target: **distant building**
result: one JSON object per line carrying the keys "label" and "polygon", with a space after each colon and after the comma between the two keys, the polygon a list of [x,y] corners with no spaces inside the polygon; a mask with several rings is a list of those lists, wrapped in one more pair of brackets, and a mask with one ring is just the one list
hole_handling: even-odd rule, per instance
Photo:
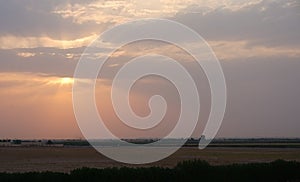
{"label": "distant building", "polygon": [[203,140],[201,139],[206,140],[205,135],[200,135],[202,136],[198,139]]}

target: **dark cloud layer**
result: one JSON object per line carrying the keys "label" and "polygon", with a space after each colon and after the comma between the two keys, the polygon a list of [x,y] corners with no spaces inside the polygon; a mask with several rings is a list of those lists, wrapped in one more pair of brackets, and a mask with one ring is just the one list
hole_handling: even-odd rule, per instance
{"label": "dark cloud layer", "polygon": [[89,35],[92,33],[97,33],[102,31],[110,25],[109,23],[105,24],[98,25],[93,22],[88,22],[81,24],[74,23],[72,18],[64,18],[57,14],[53,13],[56,7],[68,3],[76,3],[76,1],[38,1],[26,0],[22,1],[14,0],[8,1],[0,1],[0,36],[7,35],[22,36],[29,37],[33,37],[46,36],[55,39],[76,39],[84,37]]}
{"label": "dark cloud layer", "polygon": [[[229,9],[221,8],[216,9],[205,14],[199,6],[199,8],[193,7],[193,13],[190,13],[189,9],[184,10],[176,15],[174,19],[194,29],[207,40],[212,40],[216,41],[225,40],[229,41],[244,40],[249,42],[249,45],[282,46],[300,46],[300,2],[296,0],[287,0],[271,1],[265,0],[260,3],[234,11]],[[194,13],[198,11],[200,13]]]}

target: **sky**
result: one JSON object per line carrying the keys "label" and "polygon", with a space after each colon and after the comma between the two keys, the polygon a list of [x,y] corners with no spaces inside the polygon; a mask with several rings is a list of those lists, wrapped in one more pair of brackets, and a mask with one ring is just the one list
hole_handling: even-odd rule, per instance
{"label": "sky", "polygon": [[[113,26],[142,18],[164,18],[180,22],[197,32],[208,42],[222,65],[227,86],[227,106],[225,116],[217,137],[300,137],[300,32],[300,2],[296,0],[255,0],[251,1],[239,0],[187,0],[156,0],[150,1],[126,0],[85,1],[73,0],[43,0],[39,1],[29,0],[0,1],[0,138],[83,138],[73,113],[72,98],[73,75],[79,59],[85,48],[103,32]],[[174,91],[174,86],[167,81],[156,77],[150,77],[138,81],[131,92],[131,102],[133,109],[138,115],[145,116],[149,114],[147,103],[151,95],[159,93],[170,103],[164,120],[155,128],[146,131],[133,131],[121,123],[114,113],[110,98],[111,80],[116,71],[128,60],[140,54],[151,52],[164,54],[178,59],[180,63],[191,69],[191,75],[196,78],[200,92],[201,108],[199,122],[193,136],[200,136],[210,111],[210,95],[206,77],[201,70],[189,62],[191,58],[175,46],[150,41],[137,43],[123,47],[111,57],[111,63],[98,81],[96,87],[96,96],[99,113],[107,121],[106,125],[113,130],[115,134],[121,137],[162,137],[172,130],[178,118],[179,106],[178,93]]]}

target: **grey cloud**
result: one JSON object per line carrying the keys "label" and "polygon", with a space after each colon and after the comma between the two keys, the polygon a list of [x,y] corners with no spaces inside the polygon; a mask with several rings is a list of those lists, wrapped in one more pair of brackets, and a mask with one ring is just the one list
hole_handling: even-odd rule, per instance
{"label": "grey cloud", "polygon": [[293,0],[286,1],[284,0],[275,1],[265,0],[260,3],[234,11],[223,8],[219,8],[207,13],[203,13],[203,8],[198,8],[199,13],[195,13],[196,5],[193,8],[192,14],[190,8],[181,11],[176,16],[172,18],[192,28],[202,35],[205,39],[217,41],[224,40],[232,41],[241,40],[249,41],[249,46],[253,45],[276,46],[289,46],[300,45],[300,5],[299,1]]}
{"label": "grey cloud", "polygon": [[282,58],[260,59],[252,58],[235,62],[223,62],[222,64],[227,82],[228,94],[227,112],[221,129],[218,136],[241,137],[299,137],[300,127],[299,116],[300,101],[299,96],[300,90],[300,86],[298,83],[300,79],[299,68],[300,70],[300,63],[297,58],[291,59],[280,57]]}
{"label": "grey cloud", "polygon": [[[18,50],[0,50],[0,58],[1,56],[0,65],[0,72],[24,72],[43,73],[51,75],[60,76],[72,76],[76,66],[78,59],[67,59],[64,54],[70,53],[75,54],[73,53],[80,52],[80,48],[67,50],[61,50],[53,48],[43,48],[44,51],[43,54],[38,54],[32,57],[25,58],[23,57],[17,56]],[[53,55],[49,55],[48,53],[52,53],[52,51],[57,54]],[[35,53],[43,52],[37,49]],[[28,50],[24,49],[19,50],[33,51],[32,49]]]}
{"label": "grey cloud", "polygon": [[39,1],[25,0],[21,1],[15,0],[8,1],[0,1],[0,35],[30,36],[46,36],[50,37],[54,39],[74,39],[83,37],[91,34],[92,33],[97,33],[102,31],[113,23],[106,23],[99,25],[93,22],[86,22],[82,24],[77,24],[73,22],[72,18],[64,18],[52,12],[55,8],[57,6],[68,3],[75,3],[78,1],[51,1],[47,0]]}

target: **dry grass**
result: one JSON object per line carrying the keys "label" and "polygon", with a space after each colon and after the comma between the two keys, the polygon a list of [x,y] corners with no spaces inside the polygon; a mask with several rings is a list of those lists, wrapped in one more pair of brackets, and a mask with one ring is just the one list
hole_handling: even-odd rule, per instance
{"label": "dry grass", "polygon": [[[99,168],[119,166],[128,166],[128,165],[116,162],[107,158],[100,154],[90,147],[45,147],[0,147],[0,172],[18,172],[41,171],[69,172],[74,169],[84,167],[90,167]],[[203,150],[199,150],[196,148],[187,147],[181,149],[169,157],[161,161],[155,163],[144,165],[142,166],[156,166],[171,167],[176,165],[180,161],[194,159],[194,158],[205,160],[214,165],[237,163],[260,162],[267,162],[279,159],[300,161],[300,149],[272,148],[207,148]]]}

